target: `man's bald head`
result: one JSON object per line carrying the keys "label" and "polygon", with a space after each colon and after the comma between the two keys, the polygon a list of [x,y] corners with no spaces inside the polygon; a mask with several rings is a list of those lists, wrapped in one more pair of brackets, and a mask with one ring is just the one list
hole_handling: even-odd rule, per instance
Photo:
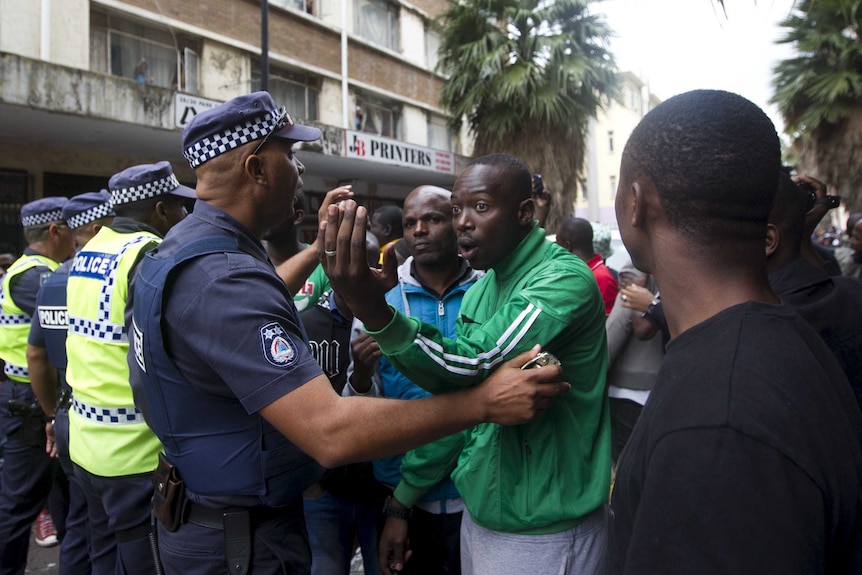
{"label": "man's bald head", "polygon": [[430,197],[435,196],[446,200],[447,202],[451,200],[451,192],[443,188],[429,185],[423,185],[415,188],[408,194],[404,201],[405,208],[409,202],[410,203]]}

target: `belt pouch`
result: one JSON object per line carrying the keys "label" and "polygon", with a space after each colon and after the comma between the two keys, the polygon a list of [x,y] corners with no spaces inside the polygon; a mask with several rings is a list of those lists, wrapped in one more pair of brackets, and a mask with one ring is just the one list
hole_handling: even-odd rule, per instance
{"label": "belt pouch", "polygon": [[159,453],[158,466],[153,475],[154,491],[152,502],[154,515],[169,531],[173,532],[177,530],[181,524],[183,504],[185,499],[185,487],[175,466],[169,462],[163,453]]}
{"label": "belt pouch", "polygon": [[250,515],[248,511],[225,512],[223,518],[225,545],[225,554],[229,575],[244,575],[248,574],[251,555],[251,536]]}
{"label": "belt pouch", "polygon": [[21,418],[21,424],[16,433],[10,433],[8,437],[15,437],[21,441],[29,447],[39,447],[44,448],[47,440],[45,429],[45,420],[43,412],[38,406],[34,407],[27,406],[29,408],[14,415]]}

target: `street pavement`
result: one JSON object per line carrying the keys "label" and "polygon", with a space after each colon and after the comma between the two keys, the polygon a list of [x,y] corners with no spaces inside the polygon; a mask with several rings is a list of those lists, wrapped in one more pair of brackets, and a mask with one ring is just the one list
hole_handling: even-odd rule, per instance
{"label": "street pavement", "polygon": [[[25,575],[58,575],[59,571],[58,567],[59,549],[59,545],[48,548],[44,548],[37,546],[31,537],[31,542]],[[362,575],[364,572],[360,555],[353,560],[351,564],[350,575]]]}
{"label": "street pavement", "polygon": [[29,551],[27,567],[25,573],[27,575],[57,575],[59,572],[58,566],[59,550],[59,544],[49,548],[38,547],[35,542],[31,533],[31,541]]}

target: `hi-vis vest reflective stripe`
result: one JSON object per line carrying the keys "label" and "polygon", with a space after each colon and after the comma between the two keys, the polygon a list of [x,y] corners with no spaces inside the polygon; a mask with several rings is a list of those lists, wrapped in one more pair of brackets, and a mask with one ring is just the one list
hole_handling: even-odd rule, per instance
{"label": "hi-vis vest reflective stripe", "polygon": [[[128,342],[124,327],[124,312],[128,294],[128,276],[141,251],[160,243],[160,237],[148,232],[120,233],[104,226],[75,258],[70,271],[67,290],[67,315],[69,324],[66,343],[68,360],[67,381],[73,390],[76,404],[70,411],[70,456],[73,461],[91,473],[106,477],[116,477],[152,471],[156,466],[160,443],[136,410],[129,381],[127,358]],[[115,413],[138,413],[138,417],[111,417]]]}
{"label": "hi-vis vest reflective stripe", "polygon": [[10,295],[10,287],[13,279],[31,268],[45,266],[53,272],[60,264],[42,255],[24,255],[14,262],[5,275],[2,282],[2,292],[0,292],[0,357],[7,363],[4,370],[9,379],[20,382],[29,383],[29,373],[27,368],[26,351],[27,340],[30,327],[31,316],[23,311],[12,299]]}

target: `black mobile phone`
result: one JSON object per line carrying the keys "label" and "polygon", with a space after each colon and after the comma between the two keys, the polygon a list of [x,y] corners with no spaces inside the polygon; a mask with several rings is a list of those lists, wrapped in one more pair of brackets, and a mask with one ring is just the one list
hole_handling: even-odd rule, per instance
{"label": "black mobile phone", "polygon": [[821,198],[817,198],[815,189],[812,185],[805,182],[799,182],[797,185],[799,189],[803,191],[806,195],[806,213],[813,209],[815,205],[825,205],[829,209],[834,209],[840,206],[841,196],[837,195],[828,195]]}
{"label": "black mobile phone", "polygon": [[538,194],[544,191],[544,185],[542,175],[537,173],[532,175],[532,190],[534,194]]}

